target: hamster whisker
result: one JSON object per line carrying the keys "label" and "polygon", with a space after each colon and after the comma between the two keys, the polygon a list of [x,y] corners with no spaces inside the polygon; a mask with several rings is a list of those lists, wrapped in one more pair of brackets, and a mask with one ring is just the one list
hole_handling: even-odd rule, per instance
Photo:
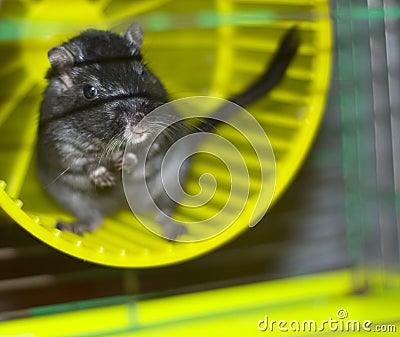
{"label": "hamster whisker", "polygon": [[110,159],[113,159],[112,156],[116,151],[120,149],[124,142],[123,138],[121,141],[121,134],[117,134],[112,137],[110,141],[108,141],[102,152],[98,162],[98,166],[100,166],[103,159],[107,160],[105,161],[110,161]]}
{"label": "hamster whisker", "polygon": [[[174,130],[172,130],[170,125],[166,124],[167,125],[162,125],[164,124],[159,122],[156,122],[149,124],[152,129],[156,129],[155,130],[153,134],[154,137],[152,138],[157,138],[161,136],[165,137],[168,141],[172,142],[174,141],[176,137],[175,136]],[[159,134],[158,130],[160,126],[162,128],[162,132],[160,133]]]}
{"label": "hamster whisker", "polygon": [[63,171],[55,178],[49,183],[45,186],[45,189],[47,189],[50,185],[54,183],[64,175],[70,168],[71,167],[68,167]]}

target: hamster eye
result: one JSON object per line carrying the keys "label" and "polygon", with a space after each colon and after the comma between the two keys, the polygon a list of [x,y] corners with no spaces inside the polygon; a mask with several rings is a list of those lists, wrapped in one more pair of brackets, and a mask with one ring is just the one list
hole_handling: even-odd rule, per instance
{"label": "hamster eye", "polygon": [[92,99],[96,97],[97,97],[98,93],[98,89],[95,87],[89,84],[85,84],[83,87],[83,91],[84,97],[88,99]]}
{"label": "hamster eye", "polygon": [[148,78],[148,74],[146,70],[142,70],[140,74],[140,77],[142,81],[146,81]]}

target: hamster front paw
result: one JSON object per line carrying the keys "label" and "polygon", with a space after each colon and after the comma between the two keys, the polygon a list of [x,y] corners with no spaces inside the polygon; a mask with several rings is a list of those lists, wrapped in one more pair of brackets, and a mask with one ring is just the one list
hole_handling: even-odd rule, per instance
{"label": "hamster front paw", "polygon": [[138,163],[138,159],[136,155],[133,153],[127,153],[123,159],[123,169],[125,173],[130,174],[133,172],[134,168]]}
{"label": "hamster front paw", "polygon": [[117,153],[115,157],[115,161],[116,167],[119,171],[123,170],[125,173],[130,174],[133,172],[134,168],[137,164],[138,163],[138,159],[136,155],[133,153],[129,152],[124,155],[124,153]]}
{"label": "hamster front paw", "polygon": [[94,185],[102,188],[114,186],[116,182],[115,179],[114,175],[103,166],[99,166],[99,167],[92,171],[89,175],[90,180],[94,183]]}

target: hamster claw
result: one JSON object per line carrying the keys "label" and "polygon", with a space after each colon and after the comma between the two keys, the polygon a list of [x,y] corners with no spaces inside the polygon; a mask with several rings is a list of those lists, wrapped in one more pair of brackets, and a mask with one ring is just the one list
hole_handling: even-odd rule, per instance
{"label": "hamster claw", "polygon": [[112,161],[114,164],[115,168],[119,171],[121,171],[123,167],[124,161],[124,152],[120,150],[116,152],[112,155]]}

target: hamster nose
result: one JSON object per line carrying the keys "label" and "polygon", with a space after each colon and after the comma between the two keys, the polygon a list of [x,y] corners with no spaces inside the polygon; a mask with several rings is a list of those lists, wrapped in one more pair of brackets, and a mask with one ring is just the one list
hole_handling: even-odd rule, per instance
{"label": "hamster nose", "polygon": [[136,134],[143,134],[147,132],[148,130],[148,123],[143,120],[138,123],[131,122],[131,127],[130,127],[132,132]]}

